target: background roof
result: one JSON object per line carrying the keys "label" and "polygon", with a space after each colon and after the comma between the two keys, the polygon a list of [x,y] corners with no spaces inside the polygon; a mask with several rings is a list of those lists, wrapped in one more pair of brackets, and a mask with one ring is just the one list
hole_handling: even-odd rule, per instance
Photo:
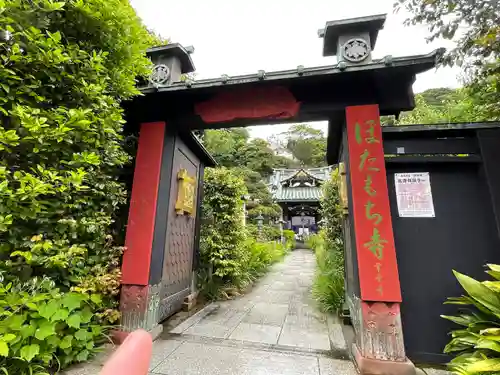
{"label": "background roof", "polygon": [[275,200],[279,202],[292,202],[317,201],[322,197],[321,187],[286,187],[282,186],[282,183],[292,177],[300,171],[303,170],[315,178],[322,181],[328,180],[334,167],[328,165],[327,167],[313,168],[278,169],[275,169],[272,176],[270,177],[269,186],[272,195]]}

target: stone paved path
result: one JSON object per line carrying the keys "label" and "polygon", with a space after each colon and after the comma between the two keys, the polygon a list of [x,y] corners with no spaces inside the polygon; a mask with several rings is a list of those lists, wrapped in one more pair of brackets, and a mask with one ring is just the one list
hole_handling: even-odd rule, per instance
{"label": "stone paved path", "polygon": [[[150,374],[174,375],[192,375],[196,374],[211,375],[265,375],[353,375],[357,373],[349,360],[332,359],[332,355],[339,355],[338,349],[345,351],[345,345],[340,326],[329,321],[325,315],[318,311],[311,297],[311,288],[315,265],[314,254],[308,250],[296,250],[286,257],[284,262],[274,265],[268,274],[260,280],[248,294],[234,300],[211,304],[191,317],[169,332],[164,332],[160,338],[154,343]],[[84,372],[67,372],[72,375],[98,375],[98,370],[95,366],[93,372],[87,365]]]}
{"label": "stone paved path", "polygon": [[[339,326],[327,323],[327,317],[317,309],[311,297],[311,288],[315,265],[314,254],[308,250],[295,250],[283,262],[274,265],[268,274],[259,281],[250,293],[234,300],[217,303],[210,306],[182,323],[171,331],[167,340],[157,341],[154,349],[155,353],[150,368],[151,374],[246,374],[291,374],[339,375],[356,373],[351,362],[330,358],[330,336],[344,345]],[[336,329],[340,330],[329,335],[329,330]]]}

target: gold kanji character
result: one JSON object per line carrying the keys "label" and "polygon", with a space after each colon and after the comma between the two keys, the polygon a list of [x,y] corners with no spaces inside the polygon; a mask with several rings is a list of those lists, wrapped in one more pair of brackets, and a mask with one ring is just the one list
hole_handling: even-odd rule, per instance
{"label": "gold kanji character", "polygon": [[[363,172],[368,160],[368,164],[372,164],[378,160],[374,157],[370,157],[370,153],[366,148],[362,154],[361,153],[360,159],[359,170]],[[372,171],[378,172],[380,169],[375,167],[369,166],[368,165],[367,170]]]}
{"label": "gold kanji character", "polygon": [[357,122],[356,121],[355,128],[355,136],[357,144],[361,144],[362,142],[361,127],[359,123]]}
{"label": "gold kanji character", "polygon": [[373,229],[373,233],[369,241],[363,245],[366,248],[370,250],[377,259],[382,260],[383,258],[383,252],[384,246],[388,241],[381,238],[379,231],[375,226]]}
{"label": "gold kanji character", "polygon": [[365,215],[367,219],[371,221],[373,220],[375,221],[374,225],[379,225],[383,218],[381,214],[377,213],[372,213],[372,208],[376,207],[375,206],[369,199],[365,205]]}
{"label": "gold kanji character", "polygon": [[376,289],[381,296],[383,295],[383,288],[381,284],[380,284],[377,289]]}
{"label": "gold kanji character", "polygon": [[365,181],[364,179],[365,184],[364,187],[364,191],[371,197],[377,196],[376,195],[376,190],[372,187],[373,179],[372,181],[372,177],[369,173],[366,177]]}
{"label": "gold kanji character", "polygon": [[379,141],[375,136],[375,127],[376,125],[374,120],[370,120],[365,123],[369,126],[366,132],[368,135],[368,137],[365,137],[365,141],[370,144],[376,143],[380,143],[380,139]]}

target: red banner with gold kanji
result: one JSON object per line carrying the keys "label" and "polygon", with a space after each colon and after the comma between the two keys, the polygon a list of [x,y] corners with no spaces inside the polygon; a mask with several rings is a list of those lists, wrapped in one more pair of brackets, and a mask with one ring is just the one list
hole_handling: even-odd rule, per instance
{"label": "red banner with gold kanji", "polygon": [[361,296],[362,301],[371,301],[401,302],[401,296],[389,201],[380,121],[378,105],[366,105],[346,107],[346,115],[349,157],[349,169],[352,193],[352,202]]}

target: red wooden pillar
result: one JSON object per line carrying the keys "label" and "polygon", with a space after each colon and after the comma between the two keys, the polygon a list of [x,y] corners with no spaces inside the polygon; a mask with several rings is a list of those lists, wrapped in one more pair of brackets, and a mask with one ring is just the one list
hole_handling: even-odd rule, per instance
{"label": "red wooden pillar", "polygon": [[382,135],[378,104],[346,107],[346,117],[350,180],[352,193],[352,208],[360,287],[360,299],[356,305],[357,312],[356,342],[353,349],[354,355],[361,373],[412,374],[415,370],[413,364],[406,358],[400,314],[401,295],[387,184]]}
{"label": "red wooden pillar", "polygon": [[120,305],[122,329],[125,333],[140,328],[150,331],[161,330],[157,318],[159,302],[159,285],[150,285],[150,269],[152,257],[153,239],[155,225],[160,177],[165,136],[165,122],[159,122],[141,124],[140,129],[129,212],[125,243],[126,249],[123,256],[122,265],[122,288]]}

